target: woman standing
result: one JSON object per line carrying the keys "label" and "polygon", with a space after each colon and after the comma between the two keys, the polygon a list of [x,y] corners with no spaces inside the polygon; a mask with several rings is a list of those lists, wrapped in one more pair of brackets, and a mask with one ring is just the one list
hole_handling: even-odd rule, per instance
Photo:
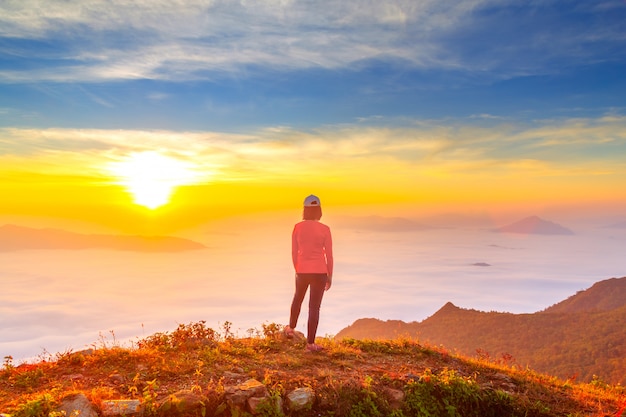
{"label": "woman standing", "polygon": [[311,195],[304,199],[303,220],[295,225],[292,235],[292,257],[296,275],[295,284],[295,293],[292,301],[289,325],[285,327],[285,333],[288,337],[292,337],[298,320],[301,308],[306,292],[310,287],[307,335],[307,343],[306,350],[314,352],[324,349],[315,343],[316,334],[319,321],[320,308],[325,289],[329,290],[332,284],[333,268],[333,261],[332,240],[330,228],[319,221],[322,215],[321,205],[318,197]]}

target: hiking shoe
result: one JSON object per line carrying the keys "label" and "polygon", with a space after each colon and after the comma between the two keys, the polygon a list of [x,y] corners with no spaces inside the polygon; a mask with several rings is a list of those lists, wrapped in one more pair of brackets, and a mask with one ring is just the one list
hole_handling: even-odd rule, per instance
{"label": "hiking shoe", "polygon": [[318,352],[324,350],[324,347],[321,346],[314,343],[310,344],[307,344],[306,349],[306,351],[311,352]]}

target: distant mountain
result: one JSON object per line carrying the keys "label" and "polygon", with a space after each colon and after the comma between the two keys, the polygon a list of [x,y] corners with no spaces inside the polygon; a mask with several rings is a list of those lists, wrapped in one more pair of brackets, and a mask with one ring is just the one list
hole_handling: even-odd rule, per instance
{"label": "distant mountain", "polygon": [[152,252],[176,252],[201,249],[207,248],[202,244],[188,239],[165,236],[130,236],[122,235],[82,234],[56,229],[38,229],[13,225],[5,225],[0,227],[0,251],[12,251],[34,249],[68,249],[72,250],[100,248],[127,251]]}
{"label": "distant mountain", "polygon": [[430,227],[424,225],[409,219],[401,217],[363,216],[365,217],[347,216],[339,216],[334,223],[337,227],[355,229],[389,232],[399,232],[429,229]]}
{"label": "distant mountain", "polygon": [[496,229],[495,232],[508,233],[533,234],[552,235],[574,235],[573,231],[558,224],[542,219],[537,216],[530,216],[519,221]]}
{"label": "distant mountain", "polygon": [[334,338],[377,339],[392,339],[400,337],[416,338],[433,345],[443,345],[447,348],[469,356],[489,356],[496,360],[512,357],[518,365],[525,366],[563,378],[577,377],[581,381],[590,381],[596,374],[609,383],[626,383],[626,296],[626,277],[598,282],[588,290],[582,291],[564,301],[541,312],[530,314],[517,314],[494,312],[484,312],[460,308],[451,303],[446,304],[432,316],[421,322],[383,321],[376,319],[360,319],[338,333]]}

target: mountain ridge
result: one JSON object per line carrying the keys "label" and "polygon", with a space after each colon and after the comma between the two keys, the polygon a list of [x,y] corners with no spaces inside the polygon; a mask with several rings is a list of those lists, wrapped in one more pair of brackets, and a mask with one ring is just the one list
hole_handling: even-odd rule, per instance
{"label": "mountain ridge", "polygon": [[82,234],[54,228],[33,228],[9,224],[0,226],[0,252],[24,250],[66,250],[107,249],[126,251],[149,252],[179,252],[193,250],[205,249],[206,246],[198,242],[183,238],[168,236],[111,235],[103,234]]}
{"label": "mountain ridge", "polygon": [[376,319],[360,319],[338,333],[335,337],[340,340],[345,338],[364,339],[392,339],[400,337],[407,337],[457,350],[464,355],[489,355],[513,357],[520,366],[530,366],[534,369],[564,378],[579,378],[589,382],[596,374],[613,383],[625,384],[626,364],[623,360],[626,355],[626,335],[623,331],[626,326],[626,297],[620,297],[626,290],[626,276],[598,282],[591,287],[543,311],[525,314],[517,314],[502,312],[486,312],[458,307],[449,302],[431,316],[420,322],[384,321]]}
{"label": "mountain ridge", "polygon": [[565,313],[589,311],[605,311],[615,309],[621,307],[626,304],[626,285],[620,285],[619,279],[623,280],[626,278],[612,278],[600,281],[595,283],[588,289],[579,291],[575,294],[560,302],[542,311],[545,313]]}

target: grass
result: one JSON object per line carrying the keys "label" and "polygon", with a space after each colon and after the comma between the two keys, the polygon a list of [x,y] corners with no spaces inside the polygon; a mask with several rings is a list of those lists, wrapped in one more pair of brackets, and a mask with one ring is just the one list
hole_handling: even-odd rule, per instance
{"label": "grass", "polygon": [[[292,413],[298,416],[360,417],[371,416],[447,416],[451,417],[558,416],[625,416],[626,392],[622,386],[610,386],[598,379],[586,384],[563,380],[483,357],[471,358],[456,356],[439,347],[424,346],[415,341],[401,339],[385,341],[347,340],[336,342],[328,338],[318,340],[327,349],[320,353],[306,353],[303,341],[284,339],[281,325],[269,324],[243,338],[234,337],[227,321],[221,333],[206,327],[204,321],[180,326],[172,332],[155,334],[126,347],[103,343],[87,351],[61,353],[33,363],[15,366],[10,357],[6,358],[0,373],[0,411],[18,417],[58,417],[54,411],[64,396],[81,392],[98,407],[107,399],[139,399],[144,403],[145,416],[156,415],[159,406],[170,395],[181,390],[191,390],[204,398],[204,415],[237,416],[246,415],[228,407],[224,400],[224,390],[233,374],[256,379],[266,385],[272,399],[284,398],[291,390],[302,387],[311,387],[317,396],[311,409]],[[274,407],[260,407],[261,416],[281,416]],[[400,402],[392,394],[402,392],[404,396]]]}

